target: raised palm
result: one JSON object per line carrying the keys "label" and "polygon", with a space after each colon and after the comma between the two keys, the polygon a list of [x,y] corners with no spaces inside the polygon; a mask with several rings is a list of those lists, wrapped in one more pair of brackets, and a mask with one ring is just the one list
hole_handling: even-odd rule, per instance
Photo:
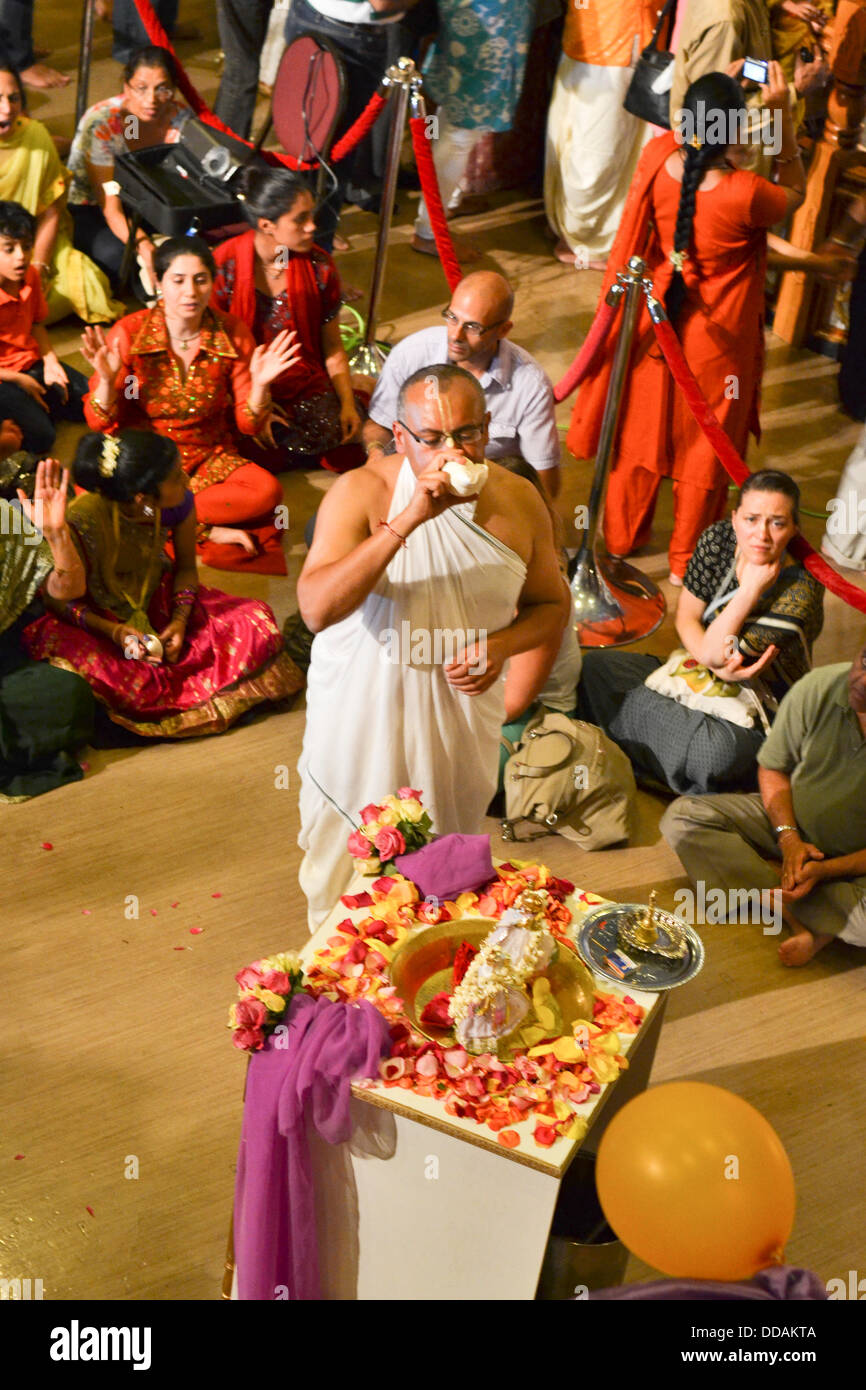
{"label": "raised palm", "polygon": [[99,377],[105,380],[113,380],[121,365],[121,358],[117,349],[109,345],[103,327],[86,327],[81,337],[82,353]]}
{"label": "raised palm", "polygon": [[59,532],[65,524],[69,470],[63,469],[57,460],[41,460],[37,466],[34,493],[32,501],[19,489],[18,497],[25,514],[46,536]]}
{"label": "raised palm", "polygon": [[250,362],[250,372],[253,382],[260,386],[267,386],[296,362],[300,356],[300,347],[297,341],[297,334],[292,330],[281,330],[270,343],[257,346],[252,355]]}

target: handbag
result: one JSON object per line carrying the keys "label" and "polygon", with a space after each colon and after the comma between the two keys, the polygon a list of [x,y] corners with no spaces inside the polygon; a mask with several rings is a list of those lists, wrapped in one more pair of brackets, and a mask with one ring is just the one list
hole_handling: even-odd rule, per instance
{"label": "handbag", "polygon": [[652,125],[670,128],[670,92],[673,81],[675,59],[672,53],[658,50],[657,43],[662,27],[676,0],[666,0],[650,42],[639,56],[623,105],[628,112]]}
{"label": "handbag", "polygon": [[[502,838],[510,841],[533,840],[556,832],[589,852],[629,839],[636,798],[636,787],[632,767],[625,753],[598,727],[543,708],[530,719],[516,744],[501,740],[509,753],[504,772],[506,817],[502,822]],[[525,820],[541,828],[537,834],[517,835],[515,825]]]}

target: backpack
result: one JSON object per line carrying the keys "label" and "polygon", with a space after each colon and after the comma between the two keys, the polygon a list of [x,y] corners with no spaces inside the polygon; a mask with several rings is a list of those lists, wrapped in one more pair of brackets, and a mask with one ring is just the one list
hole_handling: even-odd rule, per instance
{"label": "backpack", "polygon": [[[636,786],[631,764],[625,753],[598,727],[543,708],[530,719],[516,744],[501,740],[509,753],[504,772],[505,818],[502,822],[502,838],[509,841],[532,840],[557,832],[589,852],[628,840],[636,801]],[[537,834],[518,836],[514,826],[523,819],[544,828]]]}

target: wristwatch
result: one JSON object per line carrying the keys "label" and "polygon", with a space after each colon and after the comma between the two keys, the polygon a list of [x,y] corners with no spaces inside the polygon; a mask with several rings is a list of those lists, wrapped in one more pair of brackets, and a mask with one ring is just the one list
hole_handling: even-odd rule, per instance
{"label": "wristwatch", "polygon": [[103,191],[105,195],[118,197],[121,192],[121,184],[116,180],[112,179],[103,183]]}
{"label": "wristwatch", "polygon": [[777,839],[780,835],[780,834],[786,831],[793,831],[799,834],[799,830],[798,826],[791,824],[782,824],[773,827],[773,831]]}

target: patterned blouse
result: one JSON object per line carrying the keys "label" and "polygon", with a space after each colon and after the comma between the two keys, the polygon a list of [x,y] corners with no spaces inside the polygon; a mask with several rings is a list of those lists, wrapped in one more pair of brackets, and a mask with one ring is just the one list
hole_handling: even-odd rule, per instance
{"label": "patterned blouse", "polygon": [[[776,700],[780,700],[790,687],[811,669],[812,647],[823,626],[823,587],[799,562],[784,565],[774,585],[763,593],[740,631],[739,646],[746,660],[754,660],[772,643],[779,651],[762,679]],[[707,605],[723,594],[728,602],[738,587],[735,570],[737,543],[731,520],[725,519],[714,523],[702,533],[686,569],[684,587]],[[701,620],[706,628],[724,608],[724,602]]]}
{"label": "patterned blouse", "polygon": [[232,437],[232,423],[244,434],[254,435],[265,419],[256,420],[247,404],[251,388],[249,361],[255,345],[248,328],[233,317],[205,309],[199,345],[183,379],[175,356],[170,352],[164,312],[160,302],[155,308],[130,314],[117,322],[108,333],[107,341],[120,352],[121,364],[116,380],[116,398],[113,408],[106,413],[93,397],[98,379],[94,373],[84,405],[85,417],[92,429],[144,428],[174,440],[193,492],[224,481],[233,472],[249,462],[237,450]]}
{"label": "patterned blouse", "polygon": [[[99,204],[99,199],[89,177],[87,165],[112,170],[117,155],[131,152],[125,136],[129,122],[135,119],[125,113],[121,94],[97,103],[86,111],[76,131],[68,161],[68,168],[72,177],[68,197],[71,204]],[[170,144],[179,141],[183,125],[192,113],[189,109],[175,103],[169,127],[162,143]]]}

